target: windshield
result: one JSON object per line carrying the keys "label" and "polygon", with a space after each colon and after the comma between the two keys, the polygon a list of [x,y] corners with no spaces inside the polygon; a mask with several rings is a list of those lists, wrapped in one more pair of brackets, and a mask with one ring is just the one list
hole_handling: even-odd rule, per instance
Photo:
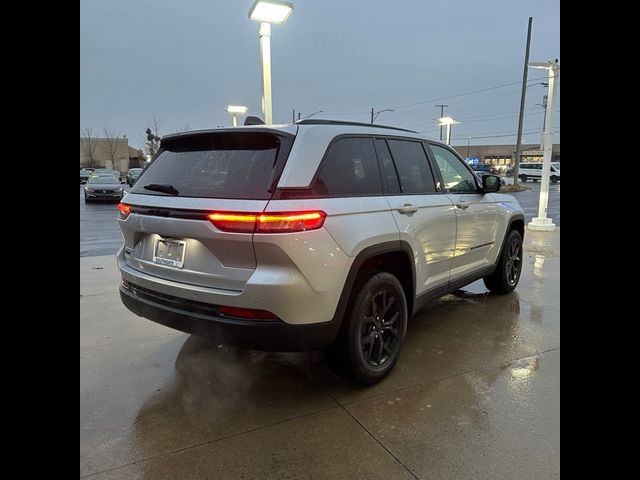
{"label": "windshield", "polygon": [[120,183],[118,179],[114,176],[110,175],[108,176],[93,176],[89,178],[88,183],[91,184],[118,184]]}
{"label": "windshield", "polygon": [[551,164],[556,170],[560,170],[560,162],[551,162]]}

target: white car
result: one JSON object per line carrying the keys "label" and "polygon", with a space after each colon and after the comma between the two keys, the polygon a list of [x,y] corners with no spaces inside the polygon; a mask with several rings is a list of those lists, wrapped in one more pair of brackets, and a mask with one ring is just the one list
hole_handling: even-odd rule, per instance
{"label": "white car", "polygon": [[349,122],[307,119],[291,125],[249,126],[175,134],[163,137],[159,153],[120,204],[118,222],[125,242],[116,256],[122,278],[119,295],[131,312],[176,329],[213,338],[216,342],[260,350],[293,351],[324,349],[330,366],[367,385],[381,380],[397,362],[406,336],[408,319],[428,302],[480,279],[494,293],[510,293],[518,283],[523,263],[524,212],[514,197],[498,193],[500,178],[485,174],[481,181],[453,149],[410,130]]}
{"label": "white car", "polygon": [[[535,182],[541,179],[542,175],[542,168],[543,164],[540,162],[535,162],[533,163],[520,163],[518,170],[518,177],[522,182],[526,182],[530,179]],[[551,162],[550,169],[550,181],[553,183],[560,181],[560,173],[559,162]]]}

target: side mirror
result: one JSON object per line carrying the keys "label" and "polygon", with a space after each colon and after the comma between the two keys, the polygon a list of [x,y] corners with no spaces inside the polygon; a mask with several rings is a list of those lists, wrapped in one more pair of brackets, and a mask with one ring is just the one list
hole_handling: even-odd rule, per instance
{"label": "side mirror", "polygon": [[495,175],[483,175],[482,179],[482,183],[483,189],[485,193],[490,193],[499,191],[501,183],[500,177]]}

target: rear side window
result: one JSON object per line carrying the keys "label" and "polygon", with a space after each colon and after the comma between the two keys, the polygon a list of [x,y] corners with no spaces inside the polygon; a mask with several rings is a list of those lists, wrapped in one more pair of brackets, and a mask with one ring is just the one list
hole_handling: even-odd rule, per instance
{"label": "rear side window", "polygon": [[421,142],[389,139],[388,143],[400,180],[401,191],[405,194],[423,194],[436,193],[434,178],[428,163],[427,157]]}
{"label": "rear side window", "polygon": [[132,193],[152,195],[167,195],[162,192],[148,190],[143,187],[152,184],[169,185],[179,192],[176,196],[189,197],[252,199],[271,199],[270,188],[274,179],[274,169],[282,141],[277,135],[260,132],[218,132],[209,134],[193,135],[170,140],[162,144],[159,155],[155,158],[131,190]]}
{"label": "rear side window", "polygon": [[372,138],[362,137],[349,137],[339,139],[332,145],[323,163],[313,188],[314,192],[320,196],[361,196],[382,194],[382,190],[379,170]]}

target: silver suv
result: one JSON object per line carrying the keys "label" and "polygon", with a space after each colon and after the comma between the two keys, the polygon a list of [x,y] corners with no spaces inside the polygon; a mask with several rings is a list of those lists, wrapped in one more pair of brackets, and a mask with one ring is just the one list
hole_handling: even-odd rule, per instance
{"label": "silver suv", "polygon": [[392,369],[402,349],[409,318],[428,302],[481,278],[490,291],[503,294],[516,288],[521,271],[524,218],[521,207],[512,196],[494,193],[501,187],[498,176],[486,175],[480,180],[452,148],[405,129],[325,120],[304,120],[292,125],[253,126],[182,133],[164,137],[159,152],[118,207],[124,243],[117,256],[122,278],[121,299],[132,312],[175,329],[209,337],[220,343],[261,350],[290,351],[324,349],[330,365],[361,383],[376,383]]}

